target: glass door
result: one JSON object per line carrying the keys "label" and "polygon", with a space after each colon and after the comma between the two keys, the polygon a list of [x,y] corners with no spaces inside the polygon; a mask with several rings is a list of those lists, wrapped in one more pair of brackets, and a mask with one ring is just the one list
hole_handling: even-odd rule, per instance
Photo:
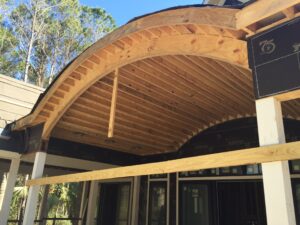
{"label": "glass door", "polygon": [[293,194],[294,202],[295,211],[296,221],[297,225],[299,225],[300,223],[300,179],[292,179]]}
{"label": "glass door", "polygon": [[266,217],[264,200],[263,187],[262,182],[254,181],[245,181],[241,182],[217,182],[218,207],[219,221],[219,225],[266,225]]}
{"label": "glass door", "polygon": [[150,182],[149,191],[149,200],[148,221],[148,225],[166,225],[167,223],[166,219],[167,217],[167,182],[161,181],[163,182]]}
{"label": "glass door", "polygon": [[107,183],[105,184],[101,184],[100,198],[97,225],[129,225],[130,193],[130,183]]}
{"label": "glass door", "polygon": [[208,184],[202,183],[193,183],[181,182],[180,185],[180,212],[179,217],[180,221],[180,225],[210,225],[209,204],[209,191]]}

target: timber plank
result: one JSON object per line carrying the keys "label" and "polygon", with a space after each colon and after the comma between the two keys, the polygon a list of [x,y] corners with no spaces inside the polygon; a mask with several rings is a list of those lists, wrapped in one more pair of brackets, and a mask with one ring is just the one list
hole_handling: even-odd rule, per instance
{"label": "timber plank", "polygon": [[189,171],[193,171],[203,169],[207,169],[224,167],[245,165],[270,162],[300,159],[300,142],[292,142],[292,143],[253,148],[250,149],[233,151],[201,156],[192,157],[162,162],[131,166],[87,172],[68,175],[41,178],[27,181],[26,185],[29,186],[63,183],[97,180],[102,180],[137,176],[169,173]]}

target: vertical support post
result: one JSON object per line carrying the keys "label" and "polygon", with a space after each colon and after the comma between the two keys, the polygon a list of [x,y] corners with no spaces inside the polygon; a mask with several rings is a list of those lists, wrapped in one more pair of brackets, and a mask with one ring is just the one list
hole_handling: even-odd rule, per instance
{"label": "vertical support post", "polygon": [[[264,191],[268,225],[295,225],[295,215],[292,192],[290,175],[288,161],[282,161],[278,162],[264,163],[262,165]],[[256,100],[256,106],[258,129],[260,146],[285,143],[285,137],[281,105],[279,101],[272,97],[264,99]]]}
{"label": "vertical support post", "polygon": [[99,190],[99,186],[98,181],[91,181],[89,196],[88,203],[87,215],[86,224],[93,225],[97,224],[96,223],[96,219],[95,221],[96,215],[97,203]]}
{"label": "vertical support post", "polygon": [[114,74],[113,86],[112,97],[111,103],[110,116],[109,123],[108,134],[108,138],[112,138],[114,134],[115,117],[116,111],[117,94],[118,88],[119,70],[117,67]]}
{"label": "vertical support post", "polygon": [[[40,186],[31,186],[29,189],[24,216],[23,225],[33,225],[36,213],[39,192]],[[48,155],[44,152],[36,152],[31,179],[39,178],[42,177],[46,159],[46,155]]]}
{"label": "vertical support post", "polygon": [[8,220],[11,202],[16,181],[20,163],[20,159],[12,159],[8,175],[5,190],[3,197],[3,200],[1,205],[0,218],[0,224],[7,224],[7,220]]}
{"label": "vertical support post", "polygon": [[132,190],[133,196],[132,200],[131,221],[131,225],[138,225],[138,221],[139,205],[140,186],[140,177],[137,177],[137,176],[133,178],[133,192]]}
{"label": "vertical support post", "polygon": [[39,209],[38,219],[42,221],[38,224],[41,225],[46,225],[46,220],[42,220],[46,217],[47,217],[48,211],[47,203],[48,201],[48,197],[49,193],[50,185],[45,185],[47,186],[44,186],[43,194]]}
{"label": "vertical support post", "polygon": [[84,183],[83,181],[83,185],[81,198],[81,202],[79,214],[79,218],[81,218],[81,219],[78,223],[78,225],[82,225],[83,223],[84,216],[86,207],[87,191],[87,184],[89,184],[85,181]]}

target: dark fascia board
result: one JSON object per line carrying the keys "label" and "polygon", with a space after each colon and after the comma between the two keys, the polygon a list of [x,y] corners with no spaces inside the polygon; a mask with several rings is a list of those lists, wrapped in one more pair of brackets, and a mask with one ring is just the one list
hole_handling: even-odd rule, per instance
{"label": "dark fascia board", "polygon": [[85,160],[105,163],[115,165],[130,165],[137,164],[141,162],[141,157],[137,155],[130,154],[117,151],[109,149],[102,148],[95,146],[64,140],[56,138],[51,138],[48,144],[48,149],[47,153],[57,155]]}
{"label": "dark fascia board", "polygon": [[12,132],[11,129],[11,125],[7,125],[5,129],[2,131],[0,139],[0,149],[2,150],[20,153],[23,153],[25,148],[25,134],[24,136],[25,131],[18,131]]}

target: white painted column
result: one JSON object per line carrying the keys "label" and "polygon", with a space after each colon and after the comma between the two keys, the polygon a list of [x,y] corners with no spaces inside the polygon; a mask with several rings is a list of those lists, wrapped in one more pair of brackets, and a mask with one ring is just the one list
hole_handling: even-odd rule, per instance
{"label": "white painted column", "polygon": [[[288,163],[287,161],[279,161],[281,162],[263,163],[262,166],[265,201],[268,225],[296,225],[292,191],[291,185],[291,181]],[[260,146],[263,146],[275,144],[285,143],[285,137],[282,114],[281,103],[271,96],[270,98],[256,100],[256,106],[258,129]]]}
{"label": "white painted column", "polygon": [[2,203],[0,207],[1,208],[0,215],[0,224],[7,224],[7,220],[8,220],[11,202],[16,181],[20,163],[20,159],[19,158],[17,159],[12,159],[8,175],[5,190],[3,197]]}
{"label": "white painted column", "polygon": [[95,225],[96,223],[96,213],[97,213],[96,209],[98,208],[97,206],[99,190],[99,185],[98,181],[91,181],[90,188],[89,196],[88,201],[87,215],[86,224],[91,225]]}
{"label": "white painted column", "polygon": [[138,219],[139,207],[139,203],[140,185],[140,177],[137,177],[137,176],[133,178],[133,189],[132,193],[133,193],[132,203],[132,207],[131,214],[132,214],[131,219],[131,225],[138,225]]}
{"label": "white painted column", "polygon": [[[40,187],[41,186],[31,186],[29,189],[24,216],[23,225],[33,225],[36,214],[37,208],[38,198]],[[44,152],[37,152],[35,156],[35,157],[31,179],[34,179],[42,177],[46,159],[46,155],[48,155]]]}

